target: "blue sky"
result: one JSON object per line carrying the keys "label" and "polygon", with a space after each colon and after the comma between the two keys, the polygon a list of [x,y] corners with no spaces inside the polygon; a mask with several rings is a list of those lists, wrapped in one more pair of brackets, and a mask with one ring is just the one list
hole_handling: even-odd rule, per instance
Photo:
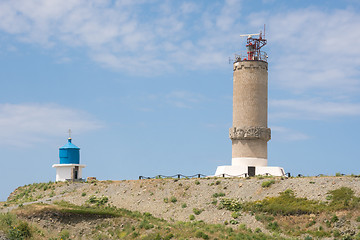
{"label": "blue sky", "polygon": [[1,0],[0,5],[0,145],[1,163],[0,200],[5,200],[9,193],[18,186],[35,182],[46,182],[55,179],[55,170],[50,166],[58,161],[58,148],[66,143],[67,129],[72,128],[73,143],[81,147],[81,162],[87,165],[84,176],[94,176],[100,179],[137,179],[139,175],[152,176],[159,174],[214,174],[217,166],[231,164],[231,143],[227,131],[232,126],[232,65],[228,62],[234,53],[244,50],[245,39],[240,39],[239,34],[260,32],[265,22],[268,44],[263,50],[269,54],[269,126],[272,130],[272,138],[269,143],[269,166],[283,166],[288,173],[310,175],[344,173],[359,174],[360,84],[360,4],[357,0],[331,1],[295,1],[266,0],[248,1],[234,0],[222,1],[92,0]]}

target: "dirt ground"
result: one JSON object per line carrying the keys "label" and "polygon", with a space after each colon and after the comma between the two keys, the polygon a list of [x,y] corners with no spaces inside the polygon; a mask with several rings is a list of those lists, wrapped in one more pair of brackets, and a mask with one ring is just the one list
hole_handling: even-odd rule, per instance
{"label": "dirt ground", "polygon": [[[223,198],[234,198],[243,201],[252,201],[261,200],[267,197],[276,196],[287,189],[292,189],[298,197],[304,197],[311,199],[325,201],[329,191],[344,187],[348,187],[354,190],[356,195],[360,196],[360,178],[344,176],[345,177],[315,177],[293,178],[272,178],[276,182],[267,188],[262,187],[262,183],[271,179],[247,178],[214,178],[192,179],[160,179],[138,180],[108,181],[97,181],[90,183],[57,183],[55,189],[33,192],[34,196],[41,194],[38,201],[48,203],[63,200],[78,205],[84,204],[92,196],[99,198],[105,196],[109,199],[108,203],[116,207],[128,209],[133,211],[148,212],[156,217],[165,219],[169,221],[189,221],[189,215],[195,215],[196,220],[202,220],[208,223],[218,223],[222,224],[233,219],[231,212],[224,209],[218,209],[217,203]],[[264,224],[259,221],[250,213],[241,213],[237,220],[252,229],[260,228],[265,233],[269,233]],[[305,225],[312,220],[307,216],[302,219],[298,217],[285,217],[281,221],[289,223],[294,222]],[[357,233],[359,223],[354,221],[341,225],[338,229],[354,229]],[[199,215],[194,214],[194,209],[202,210]],[[325,221],[326,216],[316,216],[316,218]],[[42,222],[41,218],[32,220]],[[16,194],[16,190],[9,198]],[[215,195],[224,195],[219,197]]]}

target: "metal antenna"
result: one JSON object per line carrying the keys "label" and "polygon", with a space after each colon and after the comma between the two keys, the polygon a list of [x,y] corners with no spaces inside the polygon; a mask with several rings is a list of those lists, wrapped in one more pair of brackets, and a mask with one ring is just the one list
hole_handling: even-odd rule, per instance
{"label": "metal antenna", "polygon": [[239,36],[242,37],[252,38],[252,36],[258,36],[261,34],[257,33],[255,34],[244,34]]}
{"label": "metal antenna", "polygon": [[70,140],[71,138],[71,133],[72,133],[71,129],[68,130],[69,136]]}

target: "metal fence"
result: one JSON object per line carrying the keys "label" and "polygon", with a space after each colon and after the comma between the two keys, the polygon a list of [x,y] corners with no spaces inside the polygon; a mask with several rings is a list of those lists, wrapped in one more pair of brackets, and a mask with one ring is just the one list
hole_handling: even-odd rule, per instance
{"label": "metal fence", "polygon": [[203,178],[208,176],[203,174],[197,174],[188,176],[186,175],[180,174],[176,174],[171,176],[161,175],[157,175],[153,177],[139,176],[139,179],[154,179],[171,178],[178,178],[176,179],[185,178]]}
{"label": "metal fence", "polygon": [[[194,178],[225,178],[244,177],[248,177],[250,176],[246,173],[242,173],[244,174],[236,175],[223,174],[210,176],[209,175],[199,174],[189,175],[189,176],[181,174],[169,175],[171,176],[163,175],[157,175],[153,177],[141,176],[139,176],[139,180],[144,179],[155,179],[174,178],[179,179],[183,178],[187,179]],[[262,176],[273,176],[273,175],[269,173],[264,173],[266,174],[262,174]],[[290,177],[291,177],[291,173],[287,173],[283,176]]]}

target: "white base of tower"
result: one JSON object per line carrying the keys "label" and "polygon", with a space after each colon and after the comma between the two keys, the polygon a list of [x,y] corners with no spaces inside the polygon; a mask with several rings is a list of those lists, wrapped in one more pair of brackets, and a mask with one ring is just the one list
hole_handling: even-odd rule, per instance
{"label": "white base of tower", "polygon": [[267,159],[257,158],[232,158],[232,165],[218,166],[216,171],[215,176],[234,177],[243,177],[260,175],[283,176],[285,176],[285,172],[283,168],[279,167],[271,167],[267,166]]}
{"label": "white base of tower", "polygon": [[81,180],[82,178],[82,168],[85,168],[86,166],[87,165],[77,164],[55,164],[51,166],[54,168],[56,168],[56,181],[68,181]]}
{"label": "white base of tower", "polygon": [[266,167],[267,165],[267,159],[263,158],[232,158],[232,166],[261,166]]}

